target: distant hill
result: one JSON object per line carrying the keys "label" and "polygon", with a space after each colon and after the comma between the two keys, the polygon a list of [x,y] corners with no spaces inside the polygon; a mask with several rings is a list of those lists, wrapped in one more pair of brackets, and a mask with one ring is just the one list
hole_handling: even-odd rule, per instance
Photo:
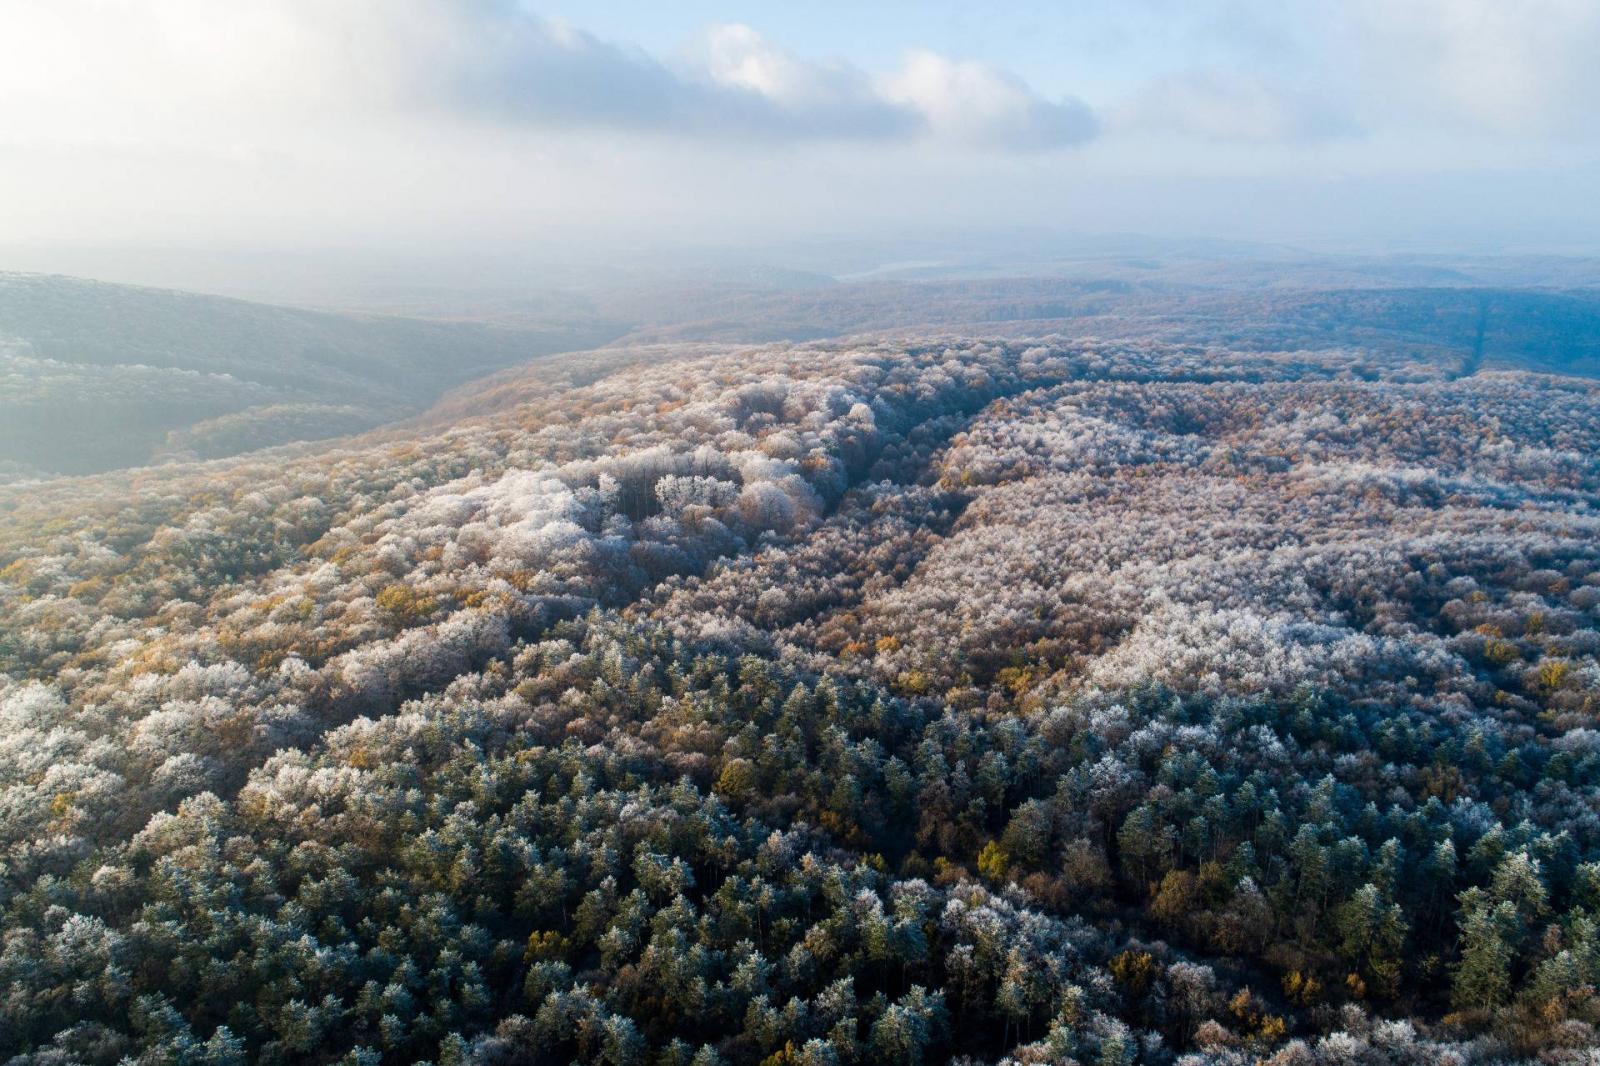
{"label": "distant hill", "polygon": [[145,464],[171,454],[210,458],[260,447],[348,433],[419,410],[451,386],[538,356],[592,346],[610,339],[605,327],[546,329],[308,311],[217,297],[44,275],[0,274],[0,469],[77,474]]}
{"label": "distant hill", "polygon": [[[1305,288],[1056,277],[822,283],[810,275],[669,282],[635,292],[597,291],[538,302],[531,296],[471,307],[479,321],[333,313],[44,275],[0,274],[0,481],[52,473],[81,474],[184,458],[218,458],[272,446],[352,434],[430,410],[429,421],[503,409],[525,393],[521,365],[542,356],[620,341],[649,359],[649,345],[695,343],[751,344],[890,332],[1135,338],[1259,351],[1351,349],[1362,360],[1429,363],[1461,375],[1483,367],[1600,376],[1600,293],[1460,285]],[[531,387],[545,388],[543,372],[536,370]],[[483,388],[461,386],[492,376]]]}
{"label": "distant hill", "polygon": [[754,342],[815,339],[853,333],[909,330],[1006,332],[1020,335],[1054,331],[1077,336],[1135,337],[1263,350],[1358,348],[1427,361],[1600,376],[1600,292],[1474,287],[1365,287],[1326,289],[1251,289],[1140,283],[1117,279],[1012,278],[951,281],[873,281],[798,292],[747,293],[681,322],[637,328],[627,340],[640,344],[688,341]]}
{"label": "distant hill", "polygon": [[1480,366],[1600,377],[1600,294],[1588,292],[1565,293],[1507,289],[1431,288],[1359,289],[1319,292],[1280,292],[1252,295],[1206,293],[1147,310],[1146,316],[1194,339],[1259,349],[1344,346],[1388,349],[1460,358],[1467,371]]}

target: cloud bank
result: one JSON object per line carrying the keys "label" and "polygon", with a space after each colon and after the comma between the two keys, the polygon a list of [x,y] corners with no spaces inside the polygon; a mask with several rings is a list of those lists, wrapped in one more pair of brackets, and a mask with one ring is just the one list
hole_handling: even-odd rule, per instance
{"label": "cloud bank", "polygon": [[459,10],[446,65],[440,67],[435,49],[414,56],[412,90],[421,101],[535,126],[623,129],[723,139],[907,141],[919,139],[1013,151],[1038,151],[1067,147],[1090,139],[1098,128],[1087,106],[1074,99],[1046,100],[1018,78],[998,69],[922,51],[909,52],[900,68],[878,77],[843,62],[814,62],[785,51],[747,25],[727,24],[710,27],[686,54],[671,62],[499,4],[471,4]]}
{"label": "cloud bank", "polygon": [[1591,138],[1600,133],[1600,62],[1600,4],[1590,0],[1414,0],[1402,4],[1381,0],[1352,0],[1347,15],[1345,48],[1353,57],[1354,78],[1378,95],[1369,105],[1415,111],[1431,120],[1455,127],[1521,137]]}
{"label": "cloud bank", "polygon": [[1139,75],[1114,91],[1083,81],[1074,87],[1099,97],[1094,108],[1075,95],[1042,92],[1014,73],[991,64],[911,46],[882,69],[796,54],[746,24],[713,24],[672,54],[655,53],[539,15],[510,0],[10,0],[0,40],[0,141],[100,134],[125,141],[159,142],[171,130],[201,130],[214,118],[246,138],[265,125],[343,118],[379,121],[441,120],[534,131],[615,131],[727,144],[801,142],[920,144],[1004,154],[1050,152],[1132,131],[1211,144],[1293,145],[1405,126],[1512,137],[1571,137],[1600,131],[1600,111],[1589,104],[1600,89],[1600,5],[1588,0],[1413,0],[1405,4],[1353,0],[1347,5],[1280,5],[1244,0],[1162,14],[1190,40],[1209,35],[1223,43],[1129,56]]}
{"label": "cloud bank", "polygon": [[875,9],[852,21],[842,0],[813,0],[804,10],[741,5],[751,22],[699,26],[638,0],[618,1],[602,34],[533,11],[545,1],[587,17],[577,0],[0,0],[0,242],[309,242],[527,241],[565,230],[579,243],[595,232],[747,240],[757,231],[808,233],[937,224],[1084,227],[1297,238],[1362,227],[1383,237],[1425,215],[1441,226],[1481,225],[1486,210],[1542,233],[1598,226],[1591,193],[1600,169],[1600,5],[1593,0],[1350,0],[1336,4],[1274,0],[1134,0],[1113,4],[998,6],[954,29],[934,5]]}
{"label": "cloud bank", "polygon": [[[508,0],[55,0],[20,0],[23,14],[5,19],[11,43],[0,42],[0,98],[39,100],[38,119],[68,130],[101,125],[128,136],[218,113],[246,126],[301,117],[433,118],[542,130],[620,131],[731,142],[757,141],[927,142],[1004,151],[1035,152],[1074,146],[1093,137],[1097,126],[1086,105],[1075,99],[1048,100],[1007,71],[923,51],[908,52],[898,69],[872,73],[841,61],[815,61],[786,51],[747,25],[712,25],[679,54],[663,57],[533,14]],[[28,126],[26,116],[0,116],[0,137]]]}

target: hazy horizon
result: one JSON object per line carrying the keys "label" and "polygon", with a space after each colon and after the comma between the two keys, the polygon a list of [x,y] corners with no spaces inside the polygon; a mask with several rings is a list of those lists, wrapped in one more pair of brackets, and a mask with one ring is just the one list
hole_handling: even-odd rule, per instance
{"label": "hazy horizon", "polygon": [[806,5],[527,4],[496,0],[154,2],[9,0],[0,53],[0,251],[5,269],[56,270],[132,281],[251,272],[297,255],[429,264],[531,258],[554,264],[711,250],[788,267],[777,251],[847,239],[892,246],[924,234],[1027,232],[1260,242],[1331,252],[1600,252],[1600,121],[1585,103],[1599,95],[1600,6],[1569,0],[1275,5],[1247,0],[1076,5],[1012,4],[975,14],[956,4]]}
{"label": "hazy horizon", "polygon": [[[0,273],[43,274],[311,307],[408,313],[408,295],[433,301],[432,312],[469,310],[474,300],[501,295],[659,290],[677,285],[787,287],[797,284],[1047,277],[1108,277],[1160,263],[1189,262],[1198,272],[1215,265],[1203,284],[1224,284],[1230,272],[1276,262],[1310,269],[1371,269],[1375,284],[1396,284],[1383,276],[1386,267],[1492,265],[1495,276],[1475,283],[1589,288],[1600,278],[1600,251],[1583,244],[1479,242],[1281,242],[1236,240],[1213,236],[1157,237],[1135,232],[1027,231],[1014,227],[990,230],[937,230],[818,235],[809,240],[726,242],[551,240],[513,246],[341,245],[326,247],[211,247],[192,245],[0,245]],[[1316,281],[1262,275],[1253,285],[1301,287]]]}

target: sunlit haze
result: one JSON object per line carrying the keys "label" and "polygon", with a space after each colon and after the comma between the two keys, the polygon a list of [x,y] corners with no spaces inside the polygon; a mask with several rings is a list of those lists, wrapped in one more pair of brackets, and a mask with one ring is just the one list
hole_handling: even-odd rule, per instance
{"label": "sunlit haze", "polygon": [[540,4],[475,0],[2,0],[0,11],[0,245],[43,267],[295,250],[528,254],[531,246],[611,249],[722,246],[1026,227],[1035,230],[1241,239],[1362,250],[1590,251],[1600,237],[1600,64],[1600,7],[1588,0],[1441,0],[1266,3],[1255,0],[1048,4]]}

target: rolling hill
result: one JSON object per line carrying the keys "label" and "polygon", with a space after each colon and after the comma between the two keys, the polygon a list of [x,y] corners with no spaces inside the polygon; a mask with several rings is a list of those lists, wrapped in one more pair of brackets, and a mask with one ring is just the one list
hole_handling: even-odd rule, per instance
{"label": "rolling hill", "polygon": [[346,434],[420,410],[450,386],[552,352],[590,347],[610,337],[608,327],[533,330],[478,324],[313,312],[179,292],[114,285],[53,276],[7,274],[0,279],[0,463],[46,473],[83,473],[134,466],[173,456],[212,458],[270,445]]}
{"label": "rolling hill", "polygon": [[323,446],[0,489],[0,1052],[18,1066],[134,1060],[541,1063],[1128,1062],[1214,1066],[1421,1062],[1578,1064],[1598,1045],[1600,786],[1600,382],[1461,364],[1463,320],[1424,327],[1406,310],[1383,327],[1446,336],[1438,359],[1397,352],[946,333],[755,345],[658,344],[560,356],[459,388],[427,417]]}

